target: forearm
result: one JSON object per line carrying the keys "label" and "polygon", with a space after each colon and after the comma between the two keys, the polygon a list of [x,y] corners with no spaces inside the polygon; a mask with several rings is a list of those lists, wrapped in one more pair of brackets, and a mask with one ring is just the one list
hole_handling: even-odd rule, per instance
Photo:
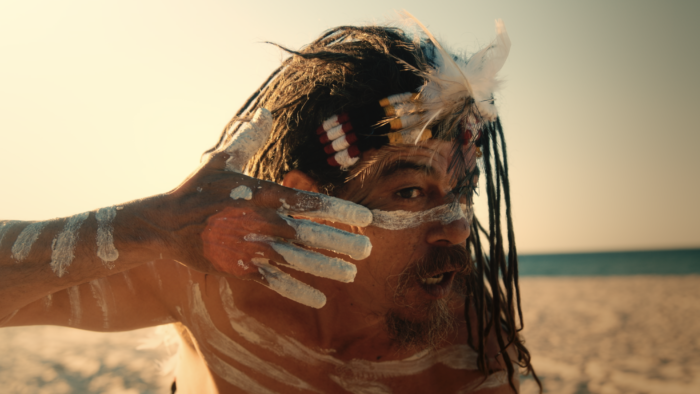
{"label": "forearm", "polygon": [[76,285],[124,271],[159,258],[164,233],[148,219],[157,203],[156,197],[123,205],[75,215],[71,217],[41,222],[1,222],[0,235],[0,322],[15,311],[44,296]]}

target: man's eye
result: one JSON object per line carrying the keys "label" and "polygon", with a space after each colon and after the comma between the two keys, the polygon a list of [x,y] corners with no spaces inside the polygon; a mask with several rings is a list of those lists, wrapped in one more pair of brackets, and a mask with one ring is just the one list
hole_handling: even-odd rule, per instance
{"label": "man's eye", "polygon": [[419,197],[421,194],[421,189],[419,188],[413,187],[411,188],[406,188],[401,190],[396,193],[399,197],[406,199],[410,199]]}

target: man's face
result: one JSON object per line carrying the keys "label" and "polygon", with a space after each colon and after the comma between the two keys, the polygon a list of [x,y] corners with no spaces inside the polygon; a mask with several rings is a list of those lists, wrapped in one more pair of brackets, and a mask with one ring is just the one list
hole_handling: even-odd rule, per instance
{"label": "man's face", "polygon": [[455,309],[461,306],[464,300],[464,278],[469,267],[465,241],[470,233],[469,215],[462,211],[470,204],[465,195],[460,202],[453,190],[464,174],[457,174],[449,170],[452,160],[453,144],[442,141],[430,141],[417,146],[393,147],[364,153],[363,160],[378,159],[365,173],[349,182],[337,196],[359,203],[373,210],[376,222],[381,219],[382,227],[372,226],[359,230],[371,239],[373,247],[370,258],[354,262],[359,270],[354,283],[346,285],[354,307],[373,316],[384,316],[391,334],[403,345],[427,346],[435,345],[451,330]]}

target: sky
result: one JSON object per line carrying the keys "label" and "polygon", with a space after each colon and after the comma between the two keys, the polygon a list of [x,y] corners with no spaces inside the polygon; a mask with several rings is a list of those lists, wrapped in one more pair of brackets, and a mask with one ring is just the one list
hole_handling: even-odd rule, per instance
{"label": "sky", "polygon": [[[494,19],[502,18],[512,41],[510,56],[500,75],[505,83],[496,98],[507,139],[516,239],[520,253],[548,253],[686,248],[700,248],[700,153],[700,130],[695,115],[700,107],[700,23],[700,2],[596,1],[363,1],[344,2],[312,1],[245,2],[235,1],[64,1],[4,0],[0,5],[0,219],[40,220],[67,216],[172,190],[200,165],[200,154],[214,144],[225,124],[246,99],[280,63],[284,55],[265,40],[297,49],[333,26],[396,23],[398,10],[406,9],[423,22],[449,49],[473,54],[495,37]],[[484,198],[477,200],[476,216],[487,217]]]}

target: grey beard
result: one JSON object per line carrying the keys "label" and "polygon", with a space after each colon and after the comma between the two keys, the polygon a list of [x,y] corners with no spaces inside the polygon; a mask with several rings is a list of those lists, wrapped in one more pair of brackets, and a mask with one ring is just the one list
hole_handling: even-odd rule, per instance
{"label": "grey beard", "polygon": [[422,350],[428,348],[436,348],[454,332],[457,326],[455,316],[448,306],[448,302],[443,300],[437,300],[431,302],[425,306],[423,316],[418,319],[412,319],[402,316],[394,310],[390,310],[385,316],[386,327],[390,338],[400,349],[413,350]]}

